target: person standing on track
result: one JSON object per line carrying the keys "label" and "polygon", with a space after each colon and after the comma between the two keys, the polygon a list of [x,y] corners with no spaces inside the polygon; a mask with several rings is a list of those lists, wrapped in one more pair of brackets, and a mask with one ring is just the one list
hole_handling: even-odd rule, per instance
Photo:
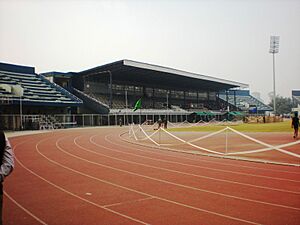
{"label": "person standing on track", "polygon": [[0,155],[1,161],[0,172],[0,182],[1,180],[0,189],[0,225],[2,225],[2,217],[3,199],[3,182],[5,177],[9,175],[12,171],[14,167],[14,155],[9,141],[5,136],[4,132],[0,130]]}
{"label": "person standing on track", "polygon": [[298,112],[296,112],[295,111],[294,116],[292,119],[292,123],[291,127],[294,128],[294,136],[292,137],[296,138],[298,137],[299,121]]}
{"label": "person standing on track", "polygon": [[159,116],[158,122],[157,120],[158,125],[158,129],[160,129],[162,124],[162,120]]}

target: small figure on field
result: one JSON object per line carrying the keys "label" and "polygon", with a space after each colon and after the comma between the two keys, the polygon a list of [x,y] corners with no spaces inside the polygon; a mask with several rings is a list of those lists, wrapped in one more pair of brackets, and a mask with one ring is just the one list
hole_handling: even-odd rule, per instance
{"label": "small figure on field", "polygon": [[158,122],[158,129],[160,129],[162,124],[162,119],[160,117],[157,122]]}
{"label": "small figure on field", "polygon": [[292,117],[292,122],[291,127],[294,128],[294,136],[292,137],[296,138],[298,137],[299,121],[298,112],[295,112],[294,115],[293,119]]}
{"label": "small figure on field", "polygon": [[168,122],[166,118],[164,121],[164,129],[167,129],[167,126]]}

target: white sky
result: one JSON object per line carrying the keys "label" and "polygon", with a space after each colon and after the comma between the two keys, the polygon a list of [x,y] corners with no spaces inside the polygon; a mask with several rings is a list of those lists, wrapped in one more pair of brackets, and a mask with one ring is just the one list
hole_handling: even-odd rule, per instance
{"label": "white sky", "polygon": [[183,70],[249,84],[251,92],[260,92],[263,99],[269,102],[267,94],[273,90],[272,69],[272,55],[268,54],[270,35],[280,35],[280,41],[279,54],[276,54],[276,86],[277,94],[290,98],[292,89],[300,89],[300,0],[200,0],[196,1],[154,0],[108,1],[60,0],[0,0],[0,62],[35,66],[38,73],[52,71],[79,71],[104,64],[123,59],[129,59]]}

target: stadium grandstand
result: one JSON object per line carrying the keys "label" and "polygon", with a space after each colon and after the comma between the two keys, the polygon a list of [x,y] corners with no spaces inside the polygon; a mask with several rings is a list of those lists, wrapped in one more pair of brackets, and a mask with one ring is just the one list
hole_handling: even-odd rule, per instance
{"label": "stadium grandstand", "polygon": [[225,92],[221,93],[219,93],[219,98],[220,98],[225,101],[229,102],[229,104],[236,106],[239,110],[243,111],[256,112],[260,114],[264,114],[267,111],[272,111],[272,107],[269,106],[265,104],[256,98],[250,95],[250,91],[248,90],[229,90],[228,93],[228,100]]}
{"label": "stadium grandstand", "polygon": [[295,107],[299,106],[297,107],[300,107],[300,90],[292,90],[292,96],[293,106]]}
{"label": "stadium grandstand", "polygon": [[[69,123],[79,125],[116,125],[121,121],[126,124],[131,123],[154,122],[161,118],[174,122],[208,120],[214,118],[218,120],[229,119],[228,114],[237,115],[252,113],[263,113],[272,109],[250,95],[247,84],[227,80],[156,65],[129,60],[122,60],[78,72],[51,72],[36,74],[34,68],[1,63],[0,68],[1,114],[21,114],[21,123],[27,115],[41,115],[52,118],[52,124],[65,124]],[[135,111],[133,109],[138,99],[141,99],[141,108]],[[256,111],[251,110],[254,106]]]}
{"label": "stadium grandstand", "polygon": [[[88,107],[91,113],[107,113],[116,115],[125,121],[138,123],[145,120],[156,121],[160,118],[167,118],[175,122],[183,120],[193,120],[198,114],[198,119],[210,116],[210,118],[214,116],[220,118],[224,115],[228,107],[233,110],[239,110],[238,108],[218,97],[218,92],[227,90],[231,88],[247,88],[248,85],[236,82],[216,78],[160,66],[128,60],[123,60],[83,71],[73,75],[54,72],[42,74],[62,86],[69,84],[69,90],[78,97],[84,100],[84,108],[81,112],[87,112]],[[142,106],[140,110],[133,112],[133,108],[135,103],[138,99],[142,99]],[[188,115],[194,114],[194,116]]]}
{"label": "stadium grandstand", "polygon": [[[18,114],[25,118],[25,117],[32,122],[31,116],[29,116],[31,119],[28,118],[28,115],[33,115],[58,114],[76,113],[76,108],[82,104],[82,100],[73,95],[54,83],[52,83],[44,77],[35,73],[35,68],[33,67],[14,65],[4,63],[0,63],[0,103],[1,107],[0,111],[1,115],[1,125],[6,129],[19,127],[15,124],[23,125],[20,122],[20,117],[10,117],[11,115]],[[29,126],[32,130],[35,127]],[[5,126],[9,124],[11,126]]]}
{"label": "stadium grandstand", "polygon": [[300,90],[292,90],[292,99],[293,107],[295,108],[292,108],[292,112],[296,112],[297,111],[299,115],[300,113]]}

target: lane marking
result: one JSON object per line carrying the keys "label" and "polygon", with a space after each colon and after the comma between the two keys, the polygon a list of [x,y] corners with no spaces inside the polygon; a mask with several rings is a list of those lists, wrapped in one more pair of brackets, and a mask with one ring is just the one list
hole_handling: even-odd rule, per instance
{"label": "lane marking", "polygon": [[[90,201],[75,194],[71,192],[70,192],[63,188],[55,184],[39,175],[24,165],[15,155],[15,158],[18,163],[26,170],[37,177],[45,182],[61,191],[66,193],[72,196],[81,200],[97,207],[103,209],[112,213],[120,216],[133,221],[143,224],[148,225],[148,223],[146,223],[137,219],[131,217],[113,210],[108,208],[104,208],[104,207],[96,203]],[[38,152],[38,144],[41,143],[41,142],[49,139],[53,137],[42,139],[36,143],[36,149]]]}
{"label": "lane marking", "polygon": [[[106,183],[109,183],[114,186],[137,193],[146,195],[147,196],[151,197],[170,203],[188,208],[202,212],[204,212],[222,217],[247,223],[252,224],[261,225],[261,223],[258,223],[238,218],[230,216],[215,212],[195,207],[181,203],[163,198],[149,194],[129,188],[116,184],[106,181],[100,179],[89,175],[85,173],[81,172],[65,166],[53,160],[52,160],[43,154],[38,150],[38,144],[36,145],[36,149],[38,153],[49,161],[61,167],[74,172],[98,181]],[[31,172],[47,182],[52,184],[53,185],[57,186],[57,188],[62,189],[64,189],[50,182],[31,171]],[[57,143],[61,138],[56,141],[56,145]],[[108,208],[104,208],[108,210],[110,209]],[[75,195],[71,193],[70,191],[71,195]],[[58,149],[60,148],[58,145]],[[82,199],[86,201],[88,200]],[[111,210],[111,211],[115,212],[112,210]]]}
{"label": "lane marking", "polygon": [[[270,190],[283,192],[295,194],[300,194],[300,192],[284,190],[282,189],[267,187],[244,183],[222,179],[210,177],[202,175],[199,175],[191,173],[182,172],[177,170],[169,169],[161,167],[154,166],[142,163],[138,163],[133,161],[121,159],[116,157],[114,157],[98,152],[93,151],[78,144],[76,140],[82,136],[75,138],[74,141],[75,145],[84,150],[85,151],[90,152],[94,154],[103,156],[109,158],[128,163],[133,164],[140,165],[146,167],[157,169],[161,170],[180,174],[207,179],[233,184],[242,185],[251,187],[265,189]],[[111,151],[115,151],[114,150],[105,146],[101,146],[101,148],[103,148],[107,149]],[[105,138],[108,136],[107,134]],[[119,152],[121,151],[115,150]]]}
{"label": "lane marking", "polygon": [[[262,175],[258,175],[240,172],[232,171],[225,170],[196,165],[187,164],[178,162],[165,160],[161,159],[154,158],[146,156],[143,156],[133,153],[126,152],[113,149],[110,151],[113,151],[125,154],[132,155],[143,158],[151,159],[157,161],[165,162],[175,164],[192,167],[217,171],[223,172],[236,174],[248,176],[263,178],[278,180],[284,181],[288,181],[293,182],[300,183],[300,181],[282,178],[266,176]],[[97,143],[92,140],[95,137],[99,135],[93,135],[95,136],[91,136],[90,141],[92,143],[99,147],[104,147],[105,149],[105,146],[97,144]],[[105,138],[106,141],[114,145],[124,147],[124,145],[121,145],[114,142],[112,142],[108,139],[106,137],[112,135],[106,135]],[[144,151],[139,149],[128,147],[131,149],[132,149],[140,151]],[[166,156],[167,155],[161,154],[157,154],[160,155]],[[185,159],[189,159],[189,158],[182,157]],[[191,159],[193,162],[194,160]]]}
{"label": "lane marking", "polygon": [[[201,159],[196,160],[188,157],[171,155],[169,154],[168,156],[175,158],[181,159],[185,159],[196,162],[204,162],[213,164],[226,165],[224,166],[239,167],[248,168],[258,170],[275,171],[273,172],[286,173],[295,174],[299,175],[300,173],[298,172],[289,171],[273,169],[257,167],[248,166],[244,165],[239,165],[227,163],[218,162],[209,160]],[[164,154],[158,153],[151,150],[149,150],[149,148],[153,148],[153,146],[139,145],[141,147],[145,148],[144,150],[140,149],[136,149],[128,146],[128,148],[134,149],[139,151],[146,152],[159,155],[162,155],[167,156]],[[119,134],[119,139],[123,142],[128,143],[134,146],[138,145],[137,144],[132,142],[127,141],[122,138],[121,139],[121,134]],[[160,148],[156,148],[154,149],[158,149]],[[100,135],[95,135],[98,136]]]}
{"label": "lane marking", "polygon": [[23,206],[19,203],[5,191],[4,190],[4,195],[7,197],[16,205],[21,209],[24,211],[33,218],[40,223],[44,225],[46,225],[48,224],[36,216]]}
{"label": "lane marking", "polygon": [[146,198],[138,199],[134,200],[121,202],[107,205],[102,206],[106,208],[108,207],[111,207],[116,206],[128,204],[139,202],[152,199],[156,199],[152,197],[148,197]]}
{"label": "lane marking", "polygon": [[[173,202],[169,200],[166,199],[167,202],[170,202],[174,204],[181,205],[185,205],[177,202]],[[186,207],[194,209],[199,211],[199,210],[198,208],[197,208],[190,206],[186,206]],[[249,222],[253,224],[258,224],[250,221],[245,221],[243,222],[248,222],[249,224]],[[22,165],[24,169],[30,170],[28,168],[24,167],[24,165]],[[33,174],[38,176],[38,177],[40,176],[36,174],[32,171],[30,171],[34,173]],[[211,212],[209,212],[217,215],[219,214],[212,212]],[[230,218],[229,216],[224,215],[225,217]],[[236,218],[231,218],[234,219],[236,220],[236,219],[238,220],[240,219]],[[205,213],[205,210],[200,210],[201,211],[204,211]],[[41,179],[44,180],[46,179]],[[241,221],[242,221],[244,220],[240,220]],[[189,159],[188,157],[187,159]]]}
{"label": "lane marking", "polygon": [[[48,224],[41,219],[35,215],[26,208],[19,203],[11,196],[5,191],[4,190],[4,195],[7,197],[16,205],[22,210],[26,212],[26,213],[37,221],[44,225],[46,225]],[[15,151],[18,146],[23,144],[30,141],[30,138],[29,141],[27,140],[26,140],[15,145],[14,144],[13,151],[15,154]],[[16,156],[14,153],[14,157],[16,158]]]}
{"label": "lane marking", "polygon": [[272,206],[285,208],[300,211],[300,208],[299,208],[288,206],[272,203],[256,200],[244,198],[221,193],[193,187],[176,183],[151,177],[149,176],[143,175],[125,170],[116,168],[111,166],[109,166],[82,158],[66,151],[58,145],[59,141],[65,138],[66,137],[64,137],[57,139],[56,144],[57,148],[66,154],[67,154],[73,157],[86,162],[92,164],[106,168],[107,168],[121,172],[145,178],[163,183],[164,183],[184,188],[193,190],[212,194],[230,198],[246,201],[263,204]]}

